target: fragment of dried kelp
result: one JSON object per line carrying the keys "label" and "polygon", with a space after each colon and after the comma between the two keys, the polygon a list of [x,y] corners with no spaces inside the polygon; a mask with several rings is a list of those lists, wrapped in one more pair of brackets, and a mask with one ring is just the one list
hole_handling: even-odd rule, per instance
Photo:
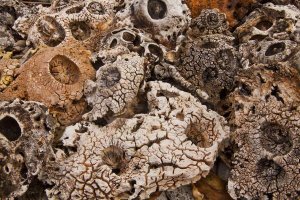
{"label": "fragment of dried kelp", "polygon": [[46,113],[47,109],[44,105],[36,102],[29,102],[18,100],[11,102],[0,102],[0,169],[0,198],[7,199],[17,197],[23,194],[27,189],[33,177],[39,173],[50,150],[50,143],[52,139],[52,135],[48,132],[51,128],[51,121]]}
{"label": "fragment of dried kelp", "polygon": [[[28,40],[37,46],[44,45],[53,47],[66,42],[70,40],[85,41],[89,39],[96,34],[102,30],[104,24],[111,22],[115,14],[114,8],[119,5],[119,1],[111,1],[107,0],[103,1],[99,0],[90,0],[68,6],[60,11],[55,13],[51,8],[41,10],[35,15],[40,17],[32,24],[31,16],[25,16],[21,19],[18,20],[15,26],[18,31],[28,33]],[[28,28],[30,23],[30,30],[22,30]]]}
{"label": "fragment of dried kelp", "polygon": [[19,64],[18,60],[14,59],[1,59],[0,62],[0,92],[4,90],[7,86],[9,86],[16,77],[16,70],[19,66]]}
{"label": "fragment of dried kelp", "polygon": [[54,197],[65,199],[72,198],[72,199],[111,198],[132,199],[139,197],[143,199],[148,198],[154,192],[172,189],[195,181],[207,175],[214,162],[220,144],[228,135],[228,129],[223,118],[214,112],[210,111],[192,96],[173,87],[169,84],[161,82],[149,82],[147,97],[150,110],[148,114],[138,114],[129,119],[118,119],[106,126],[101,128],[89,122],[83,122],[67,128],[62,138],[62,142],[67,149],[74,149],[71,154],[63,156],[59,151],[49,163],[43,175],[44,179],[50,181],[55,185],[47,192],[49,198]]}
{"label": "fragment of dried kelp", "polygon": [[238,76],[239,87],[232,96],[234,110],[231,122],[235,125],[235,129],[233,138],[238,147],[237,151],[234,155],[233,168],[229,179],[228,188],[230,195],[234,198],[257,199],[267,198],[274,199],[298,199],[300,186],[299,161],[300,138],[299,137],[300,123],[299,119],[300,115],[300,100],[299,85],[300,81],[296,70],[283,64],[265,65],[260,65],[253,66]]}
{"label": "fragment of dried kelp", "polygon": [[84,83],[87,79],[93,79],[95,76],[95,71],[89,60],[90,52],[79,45],[74,45],[70,44],[70,46],[65,46],[54,48],[46,48],[39,51],[29,60],[22,66],[18,72],[18,76],[15,81],[11,84],[1,93],[0,98],[2,100],[10,100],[16,98],[42,102],[49,107],[51,114],[56,116],[61,124],[67,124],[76,122],[81,119],[81,117],[87,105],[82,99],[83,95]]}
{"label": "fragment of dried kelp", "polygon": [[241,44],[252,40],[258,42],[266,38],[272,38],[280,40],[293,40],[299,42],[300,40],[300,32],[298,28],[296,28],[297,22],[300,23],[299,20],[300,10],[294,6],[290,5],[273,5],[272,3],[268,3],[263,5],[262,7],[255,10],[247,16],[243,24],[236,28],[235,33]]}
{"label": "fragment of dried kelp", "polygon": [[168,46],[175,46],[178,37],[184,33],[187,29],[189,25],[190,21],[190,13],[188,8],[184,1],[176,0],[134,0],[132,1],[127,1],[124,11],[117,14],[119,20],[119,24],[123,24],[127,23],[126,25],[131,27],[135,27],[144,30],[152,35],[152,39]]}
{"label": "fragment of dried kelp", "polygon": [[235,26],[238,22],[242,20],[244,16],[248,13],[251,8],[251,5],[255,3],[257,1],[255,0],[238,0],[234,1],[230,0],[203,0],[205,1],[199,0],[187,0],[187,4],[191,11],[192,15],[193,18],[197,17],[201,12],[204,9],[211,9],[216,8],[220,10],[222,12],[226,14],[228,20],[231,27]]}
{"label": "fragment of dried kelp", "polygon": [[116,61],[105,65],[98,69],[95,83],[91,80],[87,81],[84,92],[86,97],[87,102],[93,107],[91,111],[83,117],[89,120],[97,120],[98,118],[111,117],[115,115],[119,115],[126,111],[126,107],[129,107],[131,103],[133,103],[142,84],[144,79],[144,58],[139,56],[135,52],[130,54],[125,54],[118,56]]}

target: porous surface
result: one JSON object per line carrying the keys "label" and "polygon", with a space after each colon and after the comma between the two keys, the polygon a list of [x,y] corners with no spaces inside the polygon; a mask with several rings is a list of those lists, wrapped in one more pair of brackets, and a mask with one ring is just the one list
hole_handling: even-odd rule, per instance
{"label": "porous surface", "polygon": [[152,39],[158,40],[159,42],[164,44],[168,46],[172,46],[176,45],[177,38],[188,28],[190,21],[190,12],[185,2],[178,0],[126,0],[126,6],[125,11],[118,14],[117,15],[121,22],[119,23],[127,23],[131,27],[136,27],[143,30],[148,33],[152,34]]}
{"label": "porous surface", "polygon": [[0,60],[0,92],[3,90],[12,83],[12,82],[16,77],[16,70],[19,66],[19,64],[18,60],[12,59],[4,59]]}
{"label": "porous surface", "polygon": [[[190,95],[177,89],[166,83],[160,82],[148,82],[149,91],[147,97],[150,109],[148,114],[139,114],[129,119],[120,119],[102,128],[88,122],[69,127],[62,138],[65,145],[75,146],[77,151],[61,161],[58,156],[56,162],[49,162],[50,169],[56,169],[51,173],[45,172],[47,179],[56,184],[49,192],[50,197],[83,199],[96,198],[107,198],[120,197],[131,199],[138,197],[144,199],[156,191],[162,191],[175,188],[195,181],[206,175],[213,164],[221,141],[228,136],[228,129],[223,118],[213,111],[209,111],[194,98]],[[83,132],[79,133],[80,128]]]}
{"label": "porous surface", "polygon": [[234,116],[232,121],[236,126],[234,133],[234,140],[238,147],[237,151],[234,155],[233,167],[228,184],[229,192],[233,198],[238,198],[243,197],[247,199],[263,198],[284,199],[297,199],[300,187],[299,176],[299,114],[299,77],[294,69],[282,64],[277,64],[272,66],[260,64],[261,65],[251,66],[251,70],[248,70],[241,74],[239,79],[240,83],[239,87],[232,96],[234,104]]}
{"label": "porous surface", "polygon": [[51,128],[51,120],[46,112],[47,108],[40,103],[23,101],[18,99],[11,102],[4,101],[0,103],[0,143],[1,147],[0,152],[0,167],[1,171],[0,176],[0,197],[4,199],[17,197],[23,194],[27,189],[33,177],[37,175],[44,165],[47,155],[51,150],[50,145],[52,139],[52,135],[48,133]]}
{"label": "porous surface", "polygon": [[299,179],[299,164],[300,46],[300,13],[298,0],[97,0],[0,0],[0,199],[36,200],[45,199],[123,199],[148,200],[163,199],[213,199],[223,200],[240,199],[279,199],[298,200],[300,194]]}
{"label": "porous surface", "polygon": [[71,46],[65,46],[54,49],[50,47],[41,50],[22,66],[18,72],[19,76],[15,80],[15,81],[3,90],[0,97],[1,100],[11,100],[17,98],[41,102],[49,107],[51,114],[55,116],[59,119],[60,123],[65,125],[81,119],[81,116],[85,110],[86,104],[82,98],[83,94],[84,84],[87,79],[93,79],[95,76],[95,71],[87,57],[91,54],[79,45],[75,45]]}
{"label": "porous surface", "polygon": [[144,79],[144,59],[136,54],[132,53],[133,54],[126,54],[119,56],[115,62],[106,64],[97,71],[96,80],[95,82],[90,80],[86,82],[84,91],[87,101],[93,108],[91,112],[87,113],[84,117],[91,121],[111,115],[119,115],[123,112],[125,112],[126,107],[129,107],[136,97]]}
{"label": "porous surface", "polygon": [[85,41],[92,37],[95,32],[99,31],[104,24],[108,23],[112,20],[115,13],[114,8],[118,6],[118,1],[104,0],[87,0],[89,1],[80,2],[72,4],[58,11],[55,9],[41,9],[35,14],[25,16],[19,19],[15,27],[18,31],[28,33],[28,40],[36,45],[44,45],[54,47],[62,43],[64,43],[70,40]]}

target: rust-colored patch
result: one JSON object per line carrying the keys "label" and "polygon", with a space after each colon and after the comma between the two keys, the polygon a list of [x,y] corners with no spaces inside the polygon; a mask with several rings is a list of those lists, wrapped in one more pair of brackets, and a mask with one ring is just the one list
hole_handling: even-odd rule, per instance
{"label": "rust-colored patch", "polygon": [[205,0],[207,1],[199,0],[187,0],[187,4],[191,11],[192,17],[193,18],[197,17],[201,12],[204,9],[211,9],[216,8],[220,10],[222,12],[226,14],[230,27],[237,25],[238,21],[242,19],[248,12],[251,5],[257,1],[255,0]]}

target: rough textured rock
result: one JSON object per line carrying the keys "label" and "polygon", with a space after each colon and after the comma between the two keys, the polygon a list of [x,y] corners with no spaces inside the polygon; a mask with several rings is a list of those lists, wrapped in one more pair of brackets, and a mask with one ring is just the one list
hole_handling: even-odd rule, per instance
{"label": "rough textured rock", "polygon": [[15,81],[2,91],[0,98],[2,100],[11,100],[15,98],[19,98],[29,100],[42,102],[50,108],[50,113],[58,118],[61,124],[69,124],[78,121],[85,110],[86,104],[82,98],[83,96],[83,92],[84,84],[87,79],[93,79],[95,75],[95,71],[90,62],[89,59],[90,52],[78,45],[71,46],[63,46],[59,48],[48,48],[42,49],[23,65],[20,68],[17,73],[19,74]]}
{"label": "rough textured rock", "polygon": [[126,23],[131,27],[135,27],[144,30],[152,35],[152,39],[157,40],[161,43],[167,46],[175,46],[177,40],[179,36],[183,34],[188,27],[190,22],[190,13],[188,8],[184,1],[177,0],[135,0],[131,1],[126,1],[125,11],[118,14],[117,15],[122,24]]}
{"label": "rough textured rock", "polygon": [[36,200],[45,199],[153,199],[157,198],[174,199],[230,199],[230,195],[235,199],[297,199],[299,195],[299,159],[300,51],[300,13],[298,0],[222,0],[85,0],[24,0],[26,6],[17,0],[0,0],[0,199]]}
{"label": "rough textured rock", "polygon": [[275,5],[271,3],[268,3],[259,8],[255,10],[247,16],[244,23],[235,30],[238,39],[239,39],[242,44],[251,40],[257,41],[261,41],[263,39],[268,37],[276,39],[287,40],[295,40],[299,42],[299,29],[296,27],[299,22],[299,16],[300,11],[295,6],[291,5],[287,5],[283,6]]}
{"label": "rough textured rock", "polygon": [[208,1],[192,0],[187,0],[187,4],[190,9],[191,9],[192,17],[194,18],[198,16],[204,8],[205,9],[212,9],[216,8],[220,10],[221,12],[225,13],[229,22],[232,27],[236,25],[247,13],[251,8],[251,5],[257,1],[253,0],[238,0],[234,1],[228,0],[212,0]]}
{"label": "rough textured rock", "polygon": [[56,12],[50,9],[52,8],[44,9],[46,8],[40,9],[38,13],[26,16],[20,19],[16,22],[15,27],[20,33],[28,33],[28,40],[37,46],[42,45],[53,47],[71,40],[82,41],[86,41],[98,32],[99,32],[104,24],[109,23],[113,19],[115,12],[114,8],[118,5],[118,1],[112,1],[106,0],[102,1],[98,0],[89,0],[80,3],[76,3]]}
{"label": "rough textured rock", "polygon": [[259,42],[255,41],[254,40],[244,44],[241,44],[239,48],[239,52],[241,53],[243,60],[243,62],[247,61],[246,62],[251,64],[256,63],[275,64],[279,62],[283,62],[288,60],[298,49],[297,48],[297,42],[296,42],[289,40],[279,40],[275,39],[271,40],[266,39]]}
{"label": "rough textured rock", "polygon": [[47,108],[43,105],[36,102],[27,102],[18,99],[12,102],[1,102],[0,105],[0,168],[0,197],[4,199],[12,198],[20,196],[26,191],[34,176],[37,176],[44,165],[47,156],[51,149],[50,147],[52,136],[49,132],[51,128],[51,118],[46,114]]}
{"label": "rough textured rock", "polygon": [[[221,112],[222,104],[226,104],[225,100],[228,95],[234,88],[234,78],[240,66],[239,65],[238,53],[233,45],[233,38],[228,31],[228,28],[224,14],[219,13],[218,10],[203,10],[199,17],[194,19],[187,39],[183,41],[177,53],[179,58],[176,64],[176,69],[184,80],[176,79],[182,82],[186,81],[187,83],[182,83],[182,85],[187,85],[189,90],[197,92],[199,96],[203,97],[216,109]],[[176,75],[170,75],[174,77]]]}
{"label": "rough textured rock", "polygon": [[12,83],[12,82],[16,77],[16,70],[19,66],[19,64],[18,60],[12,59],[1,59],[0,62],[0,92],[3,90]]}
{"label": "rough textured rock", "polygon": [[299,150],[300,146],[299,139],[299,118],[300,114],[299,105],[299,85],[300,81],[296,71],[285,64],[265,65],[252,66],[250,69],[239,75],[239,88],[233,95],[234,116],[232,118],[232,123],[236,125],[233,138],[238,147],[237,151],[234,155],[233,167],[228,185],[229,192],[234,199],[242,197],[248,199],[262,198],[285,199],[297,199],[299,196],[300,183],[299,164]]}
{"label": "rough textured rock", "polygon": [[91,121],[99,119],[97,118],[111,117],[115,115],[119,115],[126,111],[126,107],[128,107],[133,103],[142,84],[144,79],[144,58],[141,57],[134,53],[118,56],[116,62],[109,63],[100,68],[97,72],[96,81],[94,82],[90,80],[86,83],[84,92],[86,97],[87,102],[94,108],[83,117]]}
{"label": "rough textured rock", "polygon": [[170,199],[179,200],[194,200],[192,192],[192,190],[191,186],[182,186],[173,190],[169,190],[162,193],[157,199],[158,200],[166,200]]}
{"label": "rough textured rock", "polygon": [[74,147],[77,151],[67,157],[55,155],[56,162],[48,162],[53,173],[46,171],[44,175],[56,185],[48,192],[49,197],[85,199],[94,198],[111,198],[116,197],[133,199],[139,196],[142,199],[148,198],[152,193],[175,188],[195,181],[207,175],[212,166],[220,144],[228,135],[228,129],[223,118],[213,111],[208,111],[203,105],[190,95],[177,89],[166,83],[160,82],[148,82],[149,91],[147,97],[150,109],[149,114],[139,114],[129,119],[119,119],[106,126],[101,128],[89,122],[83,123],[68,128],[61,140],[65,146]]}

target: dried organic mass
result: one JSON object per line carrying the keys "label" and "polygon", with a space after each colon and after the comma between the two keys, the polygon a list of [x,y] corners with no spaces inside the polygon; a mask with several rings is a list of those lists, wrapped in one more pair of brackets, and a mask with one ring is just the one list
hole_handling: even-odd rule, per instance
{"label": "dried organic mass", "polygon": [[300,195],[300,74],[299,44],[300,40],[300,3],[296,0],[231,0],[85,0],[32,0],[0,0],[0,199],[108,199],[195,200],[204,199],[280,199],[297,200]]}

